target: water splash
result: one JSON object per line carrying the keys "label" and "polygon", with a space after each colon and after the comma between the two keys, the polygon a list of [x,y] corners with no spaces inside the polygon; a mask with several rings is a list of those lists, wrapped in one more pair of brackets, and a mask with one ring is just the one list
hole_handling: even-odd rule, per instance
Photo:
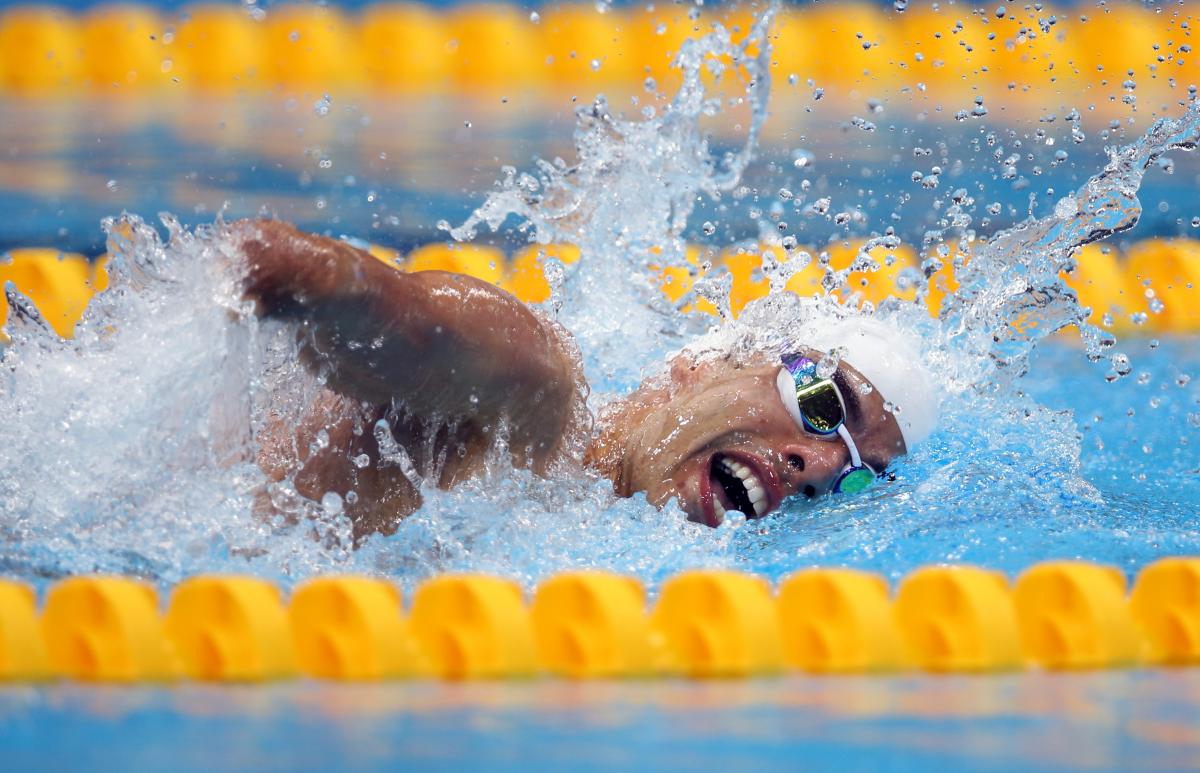
{"label": "water splash", "polygon": [[[287,582],[330,571],[381,572],[406,583],[446,570],[489,570],[530,583],[563,568],[596,567],[634,573],[652,583],[684,567],[721,565],[778,575],[810,563],[852,564],[897,573],[920,562],[974,560],[1010,568],[1053,555],[1082,555],[1094,544],[1139,561],[1159,547],[1200,546],[1200,537],[1181,525],[1134,543],[1123,537],[1146,512],[1129,506],[1134,494],[1101,492],[1081,474],[1081,430],[1071,413],[1037,404],[1017,382],[1047,334],[1078,323],[1093,358],[1112,347],[1111,335],[1082,324],[1087,316],[1057,276],[1073,262],[1077,246],[1133,225],[1140,210],[1136,194],[1143,172],[1165,152],[1194,146],[1200,124],[1194,105],[1182,119],[1160,122],[1142,140],[1112,152],[1109,166],[1053,212],[988,240],[976,239],[961,201],[950,207],[928,244],[971,255],[954,263],[961,289],[932,321],[919,305],[889,299],[874,312],[919,337],[951,400],[940,433],[895,469],[896,480],[863,496],[805,506],[791,502],[780,516],[750,523],[733,516],[717,531],[689,523],[673,505],[657,511],[640,497],[617,501],[608,483],[583,470],[546,479],[508,468],[499,454],[484,475],[451,492],[423,488],[424,506],[391,536],[377,536],[353,551],[338,503],[305,501],[287,481],[267,481],[254,462],[255,441],[267,414],[297,415],[319,383],[297,363],[295,338],[285,326],[258,320],[240,297],[236,252],[220,223],[189,234],[166,216],[167,240],[135,216],[110,221],[112,287],[87,312],[73,341],[59,341],[22,297],[10,295],[12,343],[0,363],[0,572],[33,578],[88,571],[132,572],[168,583],[199,571],[247,571]],[[552,305],[580,341],[593,387],[610,393],[628,390],[667,351],[680,347],[713,320],[678,312],[646,279],[647,265],[688,266],[684,233],[698,196],[729,197],[750,162],[767,109],[770,7],[745,40],[735,43],[724,28],[682,47],[683,86],[674,99],[634,120],[617,116],[602,99],[579,113],[576,163],[545,161],[530,175],[509,171],[498,189],[455,235],[465,238],[481,225],[496,229],[512,214],[537,242],[573,241],[584,258],[566,273]],[[699,351],[762,351],[786,346],[794,331],[832,315],[859,313],[846,300],[849,272],[877,269],[871,247],[894,248],[894,235],[868,241],[849,269],[827,269],[821,298],[800,298],[783,291],[787,278],[811,258],[795,249],[763,270],[774,291],[690,346]],[[722,106],[706,91],[715,76],[743,79],[753,120],[740,150],[714,158],[701,125]],[[729,275],[714,271],[696,284],[696,296],[727,306]],[[268,518],[257,505],[267,495],[284,515]],[[1182,399],[1171,410],[1179,423],[1192,406]],[[1192,474],[1182,460],[1170,472]]]}
{"label": "water splash", "polygon": [[[646,266],[688,266],[683,233],[699,197],[721,198],[736,187],[754,155],[767,110],[770,87],[770,25],[779,7],[776,1],[767,7],[742,40],[735,42],[726,27],[716,23],[710,33],[683,43],[674,63],[682,77],[682,86],[661,111],[651,103],[643,107],[639,118],[620,117],[603,96],[576,111],[575,162],[539,160],[532,172],[520,173],[509,167],[495,192],[451,235],[460,240],[473,238],[481,225],[496,230],[512,216],[537,244],[568,243],[579,246],[582,258],[568,273],[556,306],[562,309],[558,319],[575,335],[585,354],[585,371],[596,393],[627,387],[647,364],[660,360],[665,351],[679,346],[697,328],[694,321],[677,314],[654,285]],[[750,116],[744,142],[737,150],[715,158],[700,122],[722,112],[722,96],[712,94],[709,84],[739,81]],[[628,341],[644,343],[637,356],[630,356]],[[657,334],[648,340],[646,330]]]}
{"label": "water splash", "polygon": [[[958,372],[957,377],[962,384],[993,382],[1009,387],[1028,371],[1028,359],[1040,341],[1065,328],[1078,327],[1089,357],[1097,361],[1117,342],[1110,333],[1087,322],[1091,310],[1082,307],[1060,276],[1075,266],[1079,247],[1134,227],[1143,211],[1137,194],[1145,172],[1169,151],[1194,149],[1200,136],[1200,103],[1191,102],[1181,118],[1159,120],[1140,139],[1123,147],[1110,149],[1108,165],[1073,193],[1060,199],[1048,216],[1030,219],[973,248],[965,242],[953,270],[960,287],[945,299],[941,314],[946,338],[976,367]],[[1111,355],[1115,364],[1126,356],[1117,352]],[[970,221],[959,225],[961,234]]]}

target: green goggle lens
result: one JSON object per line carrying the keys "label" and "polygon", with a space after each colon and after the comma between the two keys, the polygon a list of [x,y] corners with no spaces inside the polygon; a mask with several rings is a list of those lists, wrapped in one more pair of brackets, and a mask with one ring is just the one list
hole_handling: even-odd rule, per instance
{"label": "green goggle lens", "polygon": [[876,474],[867,466],[849,469],[834,486],[834,493],[854,494],[860,492],[873,484],[876,479]]}
{"label": "green goggle lens", "polygon": [[808,430],[820,435],[834,435],[845,418],[843,407],[836,386],[831,380],[817,379],[797,388],[796,397],[801,416]]}

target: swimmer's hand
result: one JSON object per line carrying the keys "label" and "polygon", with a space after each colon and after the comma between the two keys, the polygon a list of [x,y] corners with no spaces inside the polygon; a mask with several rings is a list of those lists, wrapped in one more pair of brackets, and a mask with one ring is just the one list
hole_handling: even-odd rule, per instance
{"label": "swimmer's hand", "polygon": [[328,386],[348,397],[378,405],[396,404],[412,417],[471,422],[487,433],[504,423],[512,450],[537,468],[560,444],[579,396],[580,374],[568,347],[556,330],[510,294],[472,277],[445,272],[403,273],[343,241],[306,234],[281,221],[242,221],[231,227],[247,260],[246,294],[259,302],[262,315],[293,320],[302,332],[303,354],[309,364],[326,374]]}

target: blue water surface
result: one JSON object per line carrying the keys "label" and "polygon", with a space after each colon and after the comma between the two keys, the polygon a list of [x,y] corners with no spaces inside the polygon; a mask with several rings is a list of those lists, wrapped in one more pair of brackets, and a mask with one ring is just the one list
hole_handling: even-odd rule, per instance
{"label": "blue water surface", "polygon": [[417,770],[862,770],[925,771],[938,764],[962,771],[1189,770],[1200,765],[1200,671],[1138,671],[1106,673],[923,677],[804,677],[742,682],[518,683],[337,685],[317,683],[241,687],[113,688],[70,686],[0,689],[0,750],[6,771],[92,770],[150,771]]}

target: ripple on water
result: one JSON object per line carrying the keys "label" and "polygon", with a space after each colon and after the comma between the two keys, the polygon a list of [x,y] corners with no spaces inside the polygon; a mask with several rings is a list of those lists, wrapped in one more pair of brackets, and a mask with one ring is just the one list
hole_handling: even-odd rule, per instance
{"label": "ripple on water", "polygon": [[[972,255],[955,266],[961,289],[946,301],[939,321],[930,320],[917,305],[886,301],[876,314],[912,331],[947,397],[944,421],[930,442],[894,466],[895,480],[852,499],[786,504],[782,512],[757,523],[732,518],[716,531],[687,522],[673,504],[659,511],[639,496],[617,500],[608,483],[580,470],[543,479],[507,467],[499,454],[484,475],[450,492],[426,489],[423,507],[391,535],[374,537],[353,551],[340,501],[307,502],[279,483],[270,491],[295,517],[268,519],[254,513],[268,483],[252,460],[267,408],[294,416],[318,384],[297,364],[294,336],[280,324],[259,322],[241,298],[234,251],[221,223],[187,232],[165,216],[166,240],[136,216],[110,221],[112,288],[92,303],[73,342],[58,341],[18,297],[0,375],[0,541],[0,572],[33,579],[89,571],[136,573],[168,583],[197,572],[248,571],[288,583],[330,571],[384,573],[406,584],[441,571],[487,571],[532,583],[561,569],[597,567],[636,574],[652,584],[682,568],[717,565],[780,575],[810,564],[847,564],[897,575],[921,563],[969,561],[1011,570],[1048,557],[1081,557],[1134,567],[1164,553],[1197,552],[1200,538],[1187,513],[1200,499],[1195,456],[1197,387],[1175,384],[1199,363],[1185,343],[1137,354],[1151,385],[1169,385],[1154,409],[1129,378],[1108,386],[1087,359],[1117,359],[1112,336],[1085,323],[1087,315],[1057,278],[1083,244],[1133,226],[1141,210],[1136,195],[1144,170],[1169,150],[1193,147],[1200,119],[1194,106],[1182,119],[1160,122],[1138,141],[1112,152],[1109,165],[1046,215],[986,240],[975,237],[966,199],[955,196],[927,247]],[[720,29],[682,48],[683,88],[656,113],[628,120],[601,99],[578,112],[576,163],[541,162],[531,174],[507,170],[499,188],[454,235],[465,238],[482,225],[498,229],[510,215],[537,242],[572,241],[584,255],[574,266],[555,268],[557,293],[547,306],[579,339],[596,406],[632,388],[666,353],[688,344],[697,351],[779,349],[792,331],[828,315],[858,313],[845,301],[849,270],[826,272],[826,298],[801,300],[782,292],[787,276],[811,257],[763,266],[776,292],[749,305],[735,322],[682,313],[645,280],[647,265],[687,267],[684,234],[695,199],[736,192],[767,110],[769,45],[752,56]],[[751,116],[744,147],[717,159],[708,147],[702,121],[722,104],[708,93],[703,68],[721,69],[724,59],[741,63],[725,72],[726,83],[743,77]],[[679,304],[705,297],[724,305],[727,279],[713,276]],[[884,233],[867,242],[854,268],[877,268],[870,247],[894,248],[895,237]],[[1081,327],[1083,350],[1045,340],[1069,324]],[[750,37],[765,40],[768,13]],[[776,234],[768,236],[788,248],[796,238]]]}

